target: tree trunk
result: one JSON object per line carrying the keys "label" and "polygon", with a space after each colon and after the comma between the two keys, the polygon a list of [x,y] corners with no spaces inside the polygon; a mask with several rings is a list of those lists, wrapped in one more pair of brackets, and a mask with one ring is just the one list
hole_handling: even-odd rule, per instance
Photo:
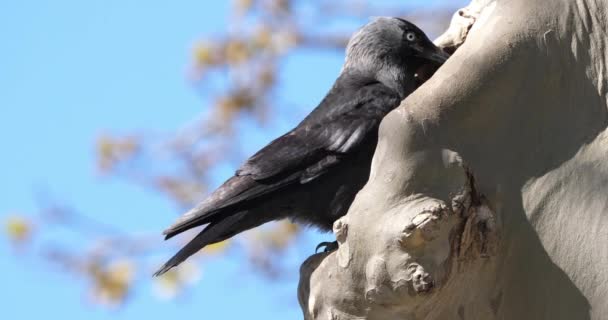
{"label": "tree trunk", "polygon": [[456,13],[450,29],[436,42],[444,47],[459,48],[436,74],[383,120],[369,182],[359,193],[346,216],[336,222],[333,228],[340,246],[337,251],[313,255],[302,265],[299,298],[306,319],[535,319],[608,319],[608,109],[607,104],[608,2],[600,0],[476,0]]}

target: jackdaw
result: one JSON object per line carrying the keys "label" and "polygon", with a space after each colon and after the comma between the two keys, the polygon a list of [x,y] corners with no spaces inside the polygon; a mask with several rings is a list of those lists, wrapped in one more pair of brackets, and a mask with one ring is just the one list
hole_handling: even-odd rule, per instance
{"label": "jackdaw", "polygon": [[158,270],[154,275],[161,275],[207,245],[221,241],[270,221],[288,218],[300,223],[316,226],[323,230],[331,230],[333,222],[345,214],[357,193],[368,180],[372,158],[376,147],[380,120],[418,87],[415,71],[431,64],[439,67],[449,56],[434,45],[418,27],[402,19],[382,17],[374,20],[364,26],[353,35],[347,45],[345,63],[334,85],[318,106],[293,129],[270,143],[252,156],[236,171],[235,175],[226,181],[205,200],[180,218],[164,232],[167,239],[197,226],[206,225],[204,229]]}

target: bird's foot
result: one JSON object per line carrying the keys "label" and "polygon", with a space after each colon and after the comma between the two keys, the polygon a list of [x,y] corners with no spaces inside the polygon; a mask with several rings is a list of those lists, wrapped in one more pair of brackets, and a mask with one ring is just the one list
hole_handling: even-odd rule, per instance
{"label": "bird's foot", "polygon": [[317,253],[320,248],[324,248],[323,252],[329,252],[337,250],[339,246],[337,241],[332,241],[334,242],[322,242],[318,244],[315,250],[315,253]]}

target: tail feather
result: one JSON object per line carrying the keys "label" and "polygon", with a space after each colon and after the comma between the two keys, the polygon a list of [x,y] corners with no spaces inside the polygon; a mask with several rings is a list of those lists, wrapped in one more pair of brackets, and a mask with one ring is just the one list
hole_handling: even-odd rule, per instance
{"label": "tail feather", "polygon": [[212,212],[204,212],[198,209],[199,208],[194,208],[179,219],[175,223],[162,232],[165,236],[165,240],[168,240],[176,235],[193,228],[209,223],[213,220]]}
{"label": "tail feather", "polygon": [[249,229],[246,224],[242,223],[247,211],[243,211],[234,214],[216,222],[212,222],[163,265],[159,270],[154,273],[154,276],[160,276],[179,264],[206,246],[210,244],[216,243],[226,239],[242,231]]}
{"label": "tail feather", "polygon": [[295,172],[289,176],[274,182],[269,182],[261,183],[248,176],[235,176],[231,178],[215,191],[204,201],[189,211],[181,217],[172,225],[163,232],[166,240],[176,235],[192,228],[216,221],[222,216],[234,215],[232,213],[248,208],[252,208],[253,201],[260,200],[264,196],[299,181],[301,173]]}
{"label": "tail feather", "polygon": [[268,188],[264,185],[261,185],[248,177],[235,176],[229,179],[209,196],[206,200],[200,203],[179,218],[173,224],[163,231],[166,240],[178,234],[188,230],[211,222],[219,219],[218,216],[228,216],[239,210],[237,207],[242,207],[243,202],[250,200],[247,194],[253,190]]}

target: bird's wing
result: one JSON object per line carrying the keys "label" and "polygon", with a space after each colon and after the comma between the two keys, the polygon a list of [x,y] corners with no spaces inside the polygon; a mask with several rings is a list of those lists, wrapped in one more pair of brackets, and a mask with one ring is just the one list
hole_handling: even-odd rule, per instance
{"label": "bird's wing", "polygon": [[289,176],[296,172],[302,172],[301,182],[307,182],[322,174],[327,168],[338,164],[343,157],[358,149],[366,138],[371,134],[375,134],[380,121],[387,113],[398,105],[400,98],[395,92],[383,85],[377,82],[363,87],[357,90],[343,91],[339,94],[331,92],[321,105],[294,129],[273,141],[250,158],[237,171],[237,175],[249,175],[256,180],[263,180],[276,177]]}
{"label": "bird's wing", "polygon": [[342,95],[328,95],[316,109],[294,129],[273,141],[250,158],[237,170],[236,175],[227,181],[208,198],[180,218],[163,233],[169,238],[190,228],[211,222],[231,210],[227,209],[254,200],[295,183],[306,183],[320,177],[332,167],[338,164],[351,152],[356,151],[370,134],[378,134],[375,131],[384,115],[397,106],[400,100],[399,96],[391,90],[378,83],[374,83],[357,90],[341,91]]}

